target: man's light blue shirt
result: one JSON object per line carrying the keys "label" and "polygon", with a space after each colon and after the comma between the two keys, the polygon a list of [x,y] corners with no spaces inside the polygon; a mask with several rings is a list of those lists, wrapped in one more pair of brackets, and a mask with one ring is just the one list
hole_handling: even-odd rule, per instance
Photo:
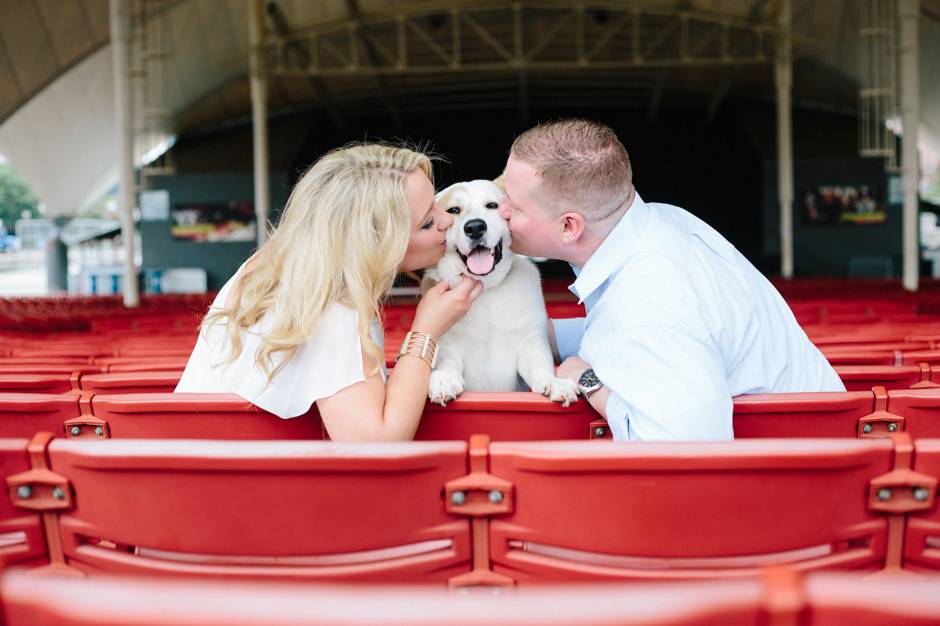
{"label": "man's light blue shirt", "polygon": [[586,318],[552,320],[561,359],[577,354],[591,365],[611,394],[606,406],[607,420],[616,439],[659,440],[732,440],[732,397],[743,394],[781,392],[844,391],[844,384],[817,348],[809,340],[782,297],[765,277],[719,233],[689,212],[671,205],[644,202],[637,193],[631,207],[583,267],[572,266],[577,278],[569,288],[587,308]]}

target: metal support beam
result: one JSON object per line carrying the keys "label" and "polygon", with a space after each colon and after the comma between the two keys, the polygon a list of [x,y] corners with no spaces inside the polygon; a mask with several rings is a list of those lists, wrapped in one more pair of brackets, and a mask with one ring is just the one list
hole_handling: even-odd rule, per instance
{"label": "metal support beam", "polygon": [[781,275],[787,279],[792,278],[794,266],[793,251],[793,198],[794,194],[792,144],[791,113],[792,63],[792,43],[790,38],[791,16],[791,0],[781,0],[776,43],[775,73],[777,120],[778,197],[780,214],[780,233]]}
{"label": "metal support beam", "polygon": [[135,199],[134,160],[133,150],[134,138],[130,81],[130,57],[131,35],[129,8],[123,0],[110,0],[110,23],[113,66],[115,118],[115,134],[118,157],[119,189],[118,197],[121,217],[121,231],[124,254],[123,275],[123,299],[125,307],[138,307],[140,300],[135,254],[136,231],[133,216],[133,209],[136,205]]}
{"label": "metal support beam", "polygon": [[266,76],[263,57],[265,40],[264,23],[264,0],[250,0],[248,7],[249,13],[250,59],[250,91],[252,107],[253,141],[254,198],[257,227],[257,242],[260,247],[266,240],[270,201],[269,184]]}
{"label": "metal support beam", "polygon": [[[513,5],[513,15],[514,37],[515,46],[514,51],[516,61],[520,68],[517,75],[518,81],[518,100],[519,120],[521,127],[528,127],[530,118],[528,90],[529,84],[528,72],[524,67],[523,61],[524,49],[524,34],[522,23],[521,5],[518,2]],[[545,38],[546,43],[550,37]],[[532,52],[532,57],[536,54]]]}
{"label": "metal support beam", "polygon": [[[323,108],[324,112],[328,118],[338,130],[342,130],[345,125],[333,98],[323,79],[317,76],[310,75],[306,78],[316,100]],[[288,63],[299,69],[305,70],[311,65],[311,58],[306,46],[296,40],[290,40],[283,44],[283,53]],[[288,37],[291,30],[283,13],[276,2],[268,2],[266,8],[267,15],[276,37],[283,39]]]}
{"label": "metal support beam", "polygon": [[[363,23],[357,0],[346,0],[347,11],[354,29],[354,34],[352,38],[352,44],[354,48],[360,43],[364,48],[367,66],[376,67],[380,65],[377,49],[377,40],[369,30],[368,26]],[[377,89],[379,97],[382,101],[390,117],[395,129],[402,129],[402,119],[399,106],[385,77],[381,74],[372,74],[374,83]]]}
{"label": "metal support beam", "polygon": [[898,0],[898,19],[900,35],[899,61],[901,76],[902,155],[901,163],[903,198],[903,287],[910,291],[918,290],[919,274],[919,226],[918,187],[919,179],[918,152],[918,128],[920,116],[919,101],[919,24],[920,0]]}
{"label": "metal support beam", "polygon": [[[458,8],[441,3],[410,3],[367,20],[352,11],[346,20],[331,20],[312,25],[271,45],[282,49],[295,41],[310,51],[310,64],[299,68],[279,63],[270,69],[270,75],[357,76],[413,75],[446,72],[562,70],[724,66],[768,64],[772,55],[767,48],[775,34],[775,27],[759,19],[768,0],[757,0],[751,18],[735,18],[713,11],[697,9],[685,0],[675,6],[614,3],[603,10],[611,21],[607,27],[598,31],[583,3],[564,0],[539,0],[538,13],[546,22],[528,19],[529,2],[494,3],[490,0],[463,0]],[[804,52],[826,49],[822,41],[790,33],[793,45]],[[629,27],[630,55],[623,55],[621,35]],[[442,30],[429,33],[421,24],[434,17]],[[657,25],[658,31],[647,39],[640,22]],[[749,47],[728,44],[743,36],[754,43]],[[514,25],[518,15],[523,16],[521,29],[513,27],[509,35],[507,25]],[[419,54],[409,49],[409,36],[418,45]],[[706,48],[717,42],[721,54]],[[573,46],[568,31],[574,31]]]}
{"label": "metal support beam", "polygon": [[[708,105],[707,116],[708,121],[713,120],[734,84],[737,72],[737,65],[731,65],[727,69]],[[755,0],[748,15],[748,20],[755,22],[760,21],[767,4],[767,0]],[[723,56],[734,57],[734,45],[729,40],[728,30],[726,25],[722,33],[723,40],[722,45]]]}

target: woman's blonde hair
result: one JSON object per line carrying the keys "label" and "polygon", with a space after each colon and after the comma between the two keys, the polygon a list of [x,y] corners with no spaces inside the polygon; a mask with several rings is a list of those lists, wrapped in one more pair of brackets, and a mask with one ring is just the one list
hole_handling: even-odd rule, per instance
{"label": "woman's blonde hair", "polygon": [[203,331],[216,322],[223,322],[230,350],[223,364],[236,360],[243,350],[240,332],[257,324],[264,315],[273,316],[265,325],[267,330],[255,355],[255,361],[270,381],[314,332],[327,306],[335,301],[358,312],[358,332],[363,349],[381,366],[385,358],[382,349],[371,337],[370,329],[403,261],[409,241],[412,213],[405,195],[405,177],[420,168],[434,184],[430,157],[412,149],[380,144],[349,145],[327,153],[309,168],[293,188],[277,228],[244,268],[228,304],[206,316],[202,324]]}

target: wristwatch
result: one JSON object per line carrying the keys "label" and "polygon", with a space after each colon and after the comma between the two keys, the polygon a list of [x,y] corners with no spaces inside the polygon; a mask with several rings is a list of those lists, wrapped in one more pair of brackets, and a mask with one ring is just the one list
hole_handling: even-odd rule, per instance
{"label": "wristwatch", "polygon": [[593,369],[589,368],[582,373],[577,383],[578,390],[586,399],[604,385],[596,375]]}

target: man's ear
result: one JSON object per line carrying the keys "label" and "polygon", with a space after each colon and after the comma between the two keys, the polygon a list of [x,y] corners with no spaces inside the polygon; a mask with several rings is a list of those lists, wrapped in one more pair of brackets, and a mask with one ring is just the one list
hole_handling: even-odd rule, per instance
{"label": "man's ear", "polygon": [[562,243],[565,245],[571,245],[577,242],[581,237],[585,229],[585,222],[584,218],[580,213],[574,212],[569,212],[564,214],[560,217],[562,229]]}

